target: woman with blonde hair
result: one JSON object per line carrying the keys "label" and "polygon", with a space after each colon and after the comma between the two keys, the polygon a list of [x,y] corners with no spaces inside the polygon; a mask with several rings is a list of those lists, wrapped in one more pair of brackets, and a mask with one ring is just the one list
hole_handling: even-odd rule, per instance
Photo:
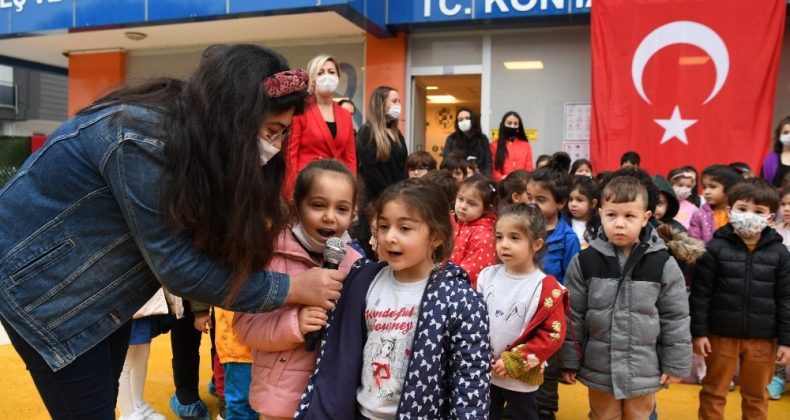
{"label": "woman with blonde hair", "polygon": [[336,59],[326,54],[321,54],[310,60],[306,69],[309,76],[309,89],[310,96],[303,114],[294,118],[291,132],[286,149],[286,182],[283,190],[286,197],[291,197],[294,183],[298,173],[311,162],[318,159],[338,159],[356,175],[357,164],[354,138],[354,128],[351,115],[332,100],[341,75],[339,66]]}
{"label": "woman with blonde hair", "polygon": [[[408,154],[404,138],[398,127],[401,110],[400,98],[397,90],[388,86],[379,86],[373,92],[370,97],[367,115],[367,121],[360,128],[357,135],[357,152],[360,164],[360,178],[363,182],[365,187],[365,203],[358,208],[366,209],[366,203],[373,202],[386,187],[406,178],[406,161]],[[370,237],[369,225],[367,216],[360,211],[360,231],[358,236],[365,249],[367,255],[372,255],[370,249],[366,245]]]}

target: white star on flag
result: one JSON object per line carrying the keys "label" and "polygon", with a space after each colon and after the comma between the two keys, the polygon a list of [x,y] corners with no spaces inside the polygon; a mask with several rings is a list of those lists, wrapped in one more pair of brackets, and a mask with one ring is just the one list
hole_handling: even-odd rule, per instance
{"label": "white star on flag", "polygon": [[688,145],[687,137],[685,130],[697,122],[699,120],[686,119],[682,119],[679,108],[676,104],[670,119],[658,119],[654,120],[658,125],[662,126],[665,130],[664,134],[660,143],[663,144],[674,138],[676,138],[684,144]]}

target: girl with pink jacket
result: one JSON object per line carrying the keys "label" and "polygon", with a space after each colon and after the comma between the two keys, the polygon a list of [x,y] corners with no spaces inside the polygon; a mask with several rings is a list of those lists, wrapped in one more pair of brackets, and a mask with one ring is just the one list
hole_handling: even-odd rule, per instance
{"label": "girl with pink jacket", "polygon": [[[261,414],[262,420],[293,418],[309,377],[315,367],[318,351],[305,351],[305,334],[318,330],[325,325],[328,318],[323,308],[287,304],[277,310],[260,314],[237,313],[234,318],[234,328],[240,340],[253,348],[253,368],[249,399],[250,406]],[[343,164],[333,160],[319,160],[311,163],[298,175],[294,188],[294,203],[298,222],[292,227],[281,232],[278,238],[275,254],[270,263],[269,269],[285,273],[294,274],[322,265],[323,253],[327,239],[338,236],[345,236],[353,216],[356,193],[356,182],[353,175]],[[353,264],[362,255],[346,245],[346,254],[339,267],[339,271],[347,274]]]}

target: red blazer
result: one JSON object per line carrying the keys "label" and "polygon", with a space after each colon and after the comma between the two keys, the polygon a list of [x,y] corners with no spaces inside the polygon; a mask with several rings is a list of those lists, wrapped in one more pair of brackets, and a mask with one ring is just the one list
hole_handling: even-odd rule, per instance
{"label": "red blazer", "polygon": [[521,334],[505,351],[512,350],[520,352],[525,361],[528,354],[533,354],[542,362],[548,360],[562,345],[567,331],[566,322],[566,313],[569,307],[569,293],[552,275],[546,275],[542,281],[539,307],[537,311]]}
{"label": "red blazer", "polygon": [[502,171],[497,170],[494,163],[496,158],[496,154],[498,146],[498,142],[494,142],[490,144],[492,159],[492,176],[497,182],[506,177],[509,173],[519,169],[533,171],[533,164],[531,146],[528,141],[517,140],[505,143],[507,144],[508,155],[503,164]]}
{"label": "red blazer", "polygon": [[337,130],[336,138],[333,138],[319,108],[313,99],[308,102],[303,114],[293,118],[290,137],[287,141],[286,154],[286,178],[283,193],[286,198],[291,198],[293,194],[293,188],[298,172],[314,160],[334,158],[342,162],[356,175],[357,170],[354,128],[351,115],[337,104],[333,104],[333,109]]}

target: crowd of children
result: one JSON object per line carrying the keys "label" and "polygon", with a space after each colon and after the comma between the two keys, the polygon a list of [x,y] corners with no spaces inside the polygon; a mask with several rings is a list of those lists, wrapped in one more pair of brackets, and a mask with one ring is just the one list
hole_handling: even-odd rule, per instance
{"label": "crowd of children", "polygon": [[[591,162],[559,153],[537,162],[535,171],[514,170],[497,181],[478,172],[474,163],[452,154],[442,161],[441,170],[429,153],[415,152],[405,161],[409,178],[388,187],[367,209],[373,252],[367,255],[352,237],[358,182],[347,168],[334,160],[316,160],[298,174],[291,207],[294,224],[281,233],[270,268],[291,274],[322,265],[327,239],[340,236],[348,245],[339,269],[348,275],[334,311],[290,304],[267,314],[229,314],[217,309],[217,350],[224,372],[224,418],[301,419],[478,418],[553,419],[559,408],[558,383],[582,382],[588,389],[591,419],[656,417],[656,392],[680,380],[701,384],[699,418],[722,419],[727,391],[736,383],[741,387],[743,418],[766,418],[769,398],[779,398],[784,391],[784,364],[790,360],[790,185],[779,191],[761,179],[750,179],[729,165],[711,165],[699,173],[689,165],[652,178],[640,168],[638,154],[625,153],[620,170],[595,176]],[[321,330],[319,351],[305,349],[305,335]],[[123,412],[151,410],[140,400],[123,403]]]}

